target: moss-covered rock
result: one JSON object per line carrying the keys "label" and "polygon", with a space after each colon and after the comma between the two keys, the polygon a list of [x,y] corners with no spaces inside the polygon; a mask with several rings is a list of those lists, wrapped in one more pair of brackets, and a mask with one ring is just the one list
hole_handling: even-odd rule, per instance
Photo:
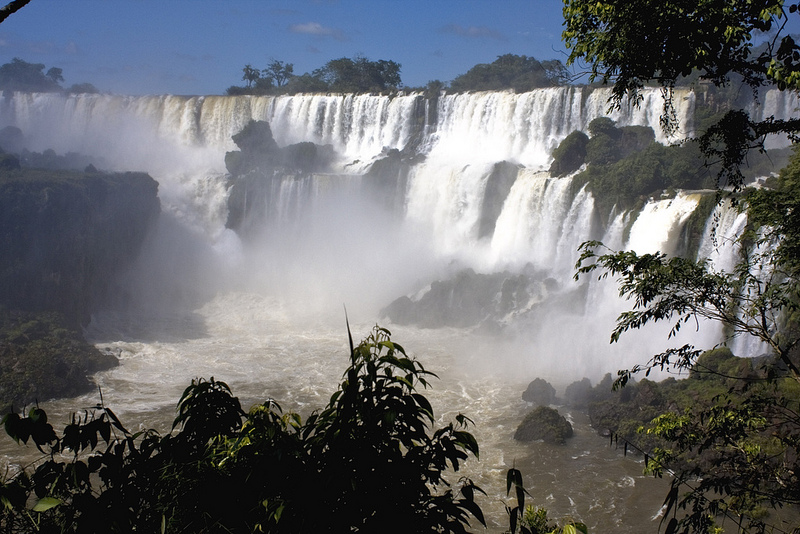
{"label": "moss-covered rock", "polygon": [[29,313],[0,311],[0,411],[5,412],[12,406],[18,408],[24,405],[59,397],[73,396],[89,392],[94,386],[89,377],[93,373],[118,365],[117,357],[101,351],[85,341],[79,333],[67,325],[62,316],[56,313]]}
{"label": "moss-covered rock", "polygon": [[559,145],[554,151],[552,155],[554,159],[549,169],[551,176],[563,176],[576,171],[583,165],[586,160],[589,137],[583,132],[576,130],[569,134]]}
{"label": "moss-covered rock", "polygon": [[572,437],[573,433],[573,429],[570,423],[554,409],[544,406],[539,406],[527,414],[517,429],[514,435],[514,439],[520,441],[533,441],[542,440],[546,443],[559,444],[564,444],[568,438]]}

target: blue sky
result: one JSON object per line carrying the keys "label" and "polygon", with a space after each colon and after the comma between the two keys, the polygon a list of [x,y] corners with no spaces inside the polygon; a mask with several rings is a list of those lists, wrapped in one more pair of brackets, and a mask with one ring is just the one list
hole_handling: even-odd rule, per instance
{"label": "blue sky", "polygon": [[294,64],[295,75],[313,71],[332,59],[362,55],[372,60],[383,59],[400,62],[402,80],[406,86],[421,86],[433,79],[448,81],[479,63],[488,63],[507,52],[541,59],[566,59],[566,51],[560,38],[562,26],[562,0],[115,0],[34,0],[0,24],[0,64],[17,57],[26,61],[64,69],[64,86],[88,81],[103,91],[125,94],[222,94],[229,85],[242,85],[242,68],[246,63],[263,69],[272,58]]}

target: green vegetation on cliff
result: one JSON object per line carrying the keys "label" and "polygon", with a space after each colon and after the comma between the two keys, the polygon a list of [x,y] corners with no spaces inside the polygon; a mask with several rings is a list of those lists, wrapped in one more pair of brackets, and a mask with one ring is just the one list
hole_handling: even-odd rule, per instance
{"label": "green vegetation on cliff", "polygon": [[[585,169],[576,176],[576,187],[586,184],[593,194],[600,216],[606,219],[615,206],[618,210],[627,210],[663,193],[672,194],[677,190],[715,189],[717,185],[716,166],[709,164],[698,143],[688,142],[677,145],[665,145],[655,141],[652,128],[639,126],[617,127],[611,119],[602,116],[589,123],[589,136],[577,130],[566,137],[553,152],[554,160],[549,170],[555,176],[562,176],[575,172],[585,165]],[[787,161],[788,149],[779,149],[754,154],[749,158],[747,166],[741,169],[744,177],[750,179],[775,173]]]}

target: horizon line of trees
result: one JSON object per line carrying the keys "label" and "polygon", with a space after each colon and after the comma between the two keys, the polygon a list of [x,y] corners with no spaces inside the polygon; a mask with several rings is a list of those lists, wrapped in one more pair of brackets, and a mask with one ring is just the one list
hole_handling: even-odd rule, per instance
{"label": "horizon line of trees", "polygon": [[82,83],[74,84],[67,88],[63,88],[61,84],[64,80],[62,68],[52,67],[45,72],[45,65],[40,63],[29,63],[15,56],[11,61],[0,66],[0,90],[6,91],[37,92],[95,93],[101,92],[92,83]]}
{"label": "horizon line of trees", "polygon": [[271,95],[330,92],[339,93],[383,93],[401,90],[421,91],[433,96],[443,90],[449,90],[457,92],[502,90],[509,89],[519,92],[529,91],[538,88],[564,85],[570,81],[569,72],[560,60],[541,61],[524,55],[505,54],[488,64],[477,64],[465,73],[454,78],[449,84],[438,79],[429,81],[424,87],[411,87],[403,85],[400,74],[401,64],[388,60],[372,61],[361,55],[351,58],[344,57],[327,62],[324,66],[309,73],[294,75],[294,64],[274,59],[263,69],[254,68],[250,63],[242,68],[245,86],[230,86],[225,93],[229,95]]}

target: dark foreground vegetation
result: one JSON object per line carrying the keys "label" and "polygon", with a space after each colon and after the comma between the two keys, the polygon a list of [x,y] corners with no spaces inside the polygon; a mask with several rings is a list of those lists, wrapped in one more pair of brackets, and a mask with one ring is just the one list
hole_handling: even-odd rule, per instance
{"label": "dark foreground vegetation", "polygon": [[[286,412],[272,399],[244,411],[225,383],[213,380],[194,380],[181,396],[172,434],[162,435],[154,430],[131,432],[102,401],[94,410],[75,417],[58,435],[41,407],[33,407],[25,417],[13,412],[2,419],[7,433],[19,443],[32,443],[43,453],[40,462],[3,480],[0,486],[0,532],[290,532],[466,532],[472,522],[485,523],[476,497],[483,492],[467,478],[451,485],[445,471],[457,472],[470,455],[478,457],[479,446],[468,429],[472,421],[462,414],[449,424],[434,429],[434,412],[422,393],[433,375],[390,339],[390,332],[377,326],[358,346],[351,345],[350,364],[327,406],[303,419],[299,414]],[[509,509],[512,531],[532,532],[533,520],[553,531],[558,528],[531,509],[526,517],[521,473],[513,468],[508,475],[508,491],[514,490],[517,506]],[[581,525],[569,524],[570,532],[587,530]]]}

